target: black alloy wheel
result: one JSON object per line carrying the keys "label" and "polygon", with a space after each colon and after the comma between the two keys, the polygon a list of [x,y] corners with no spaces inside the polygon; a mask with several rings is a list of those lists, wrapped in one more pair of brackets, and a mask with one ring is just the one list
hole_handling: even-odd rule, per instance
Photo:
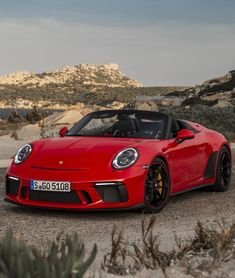
{"label": "black alloy wheel", "polygon": [[231,178],[232,169],[231,168],[232,164],[231,163],[231,156],[229,151],[227,147],[225,146],[223,146],[220,151],[218,157],[216,173],[216,181],[214,185],[214,190],[217,191],[223,192],[227,190],[230,184]]}
{"label": "black alloy wheel", "polygon": [[148,212],[152,213],[156,213],[163,209],[167,202],[169,198],[170,194],[170,177],[168,169],[166,163],[162,160],[158,158],[157,158],[149,167],[146,179],[145,188],[145,211]]}

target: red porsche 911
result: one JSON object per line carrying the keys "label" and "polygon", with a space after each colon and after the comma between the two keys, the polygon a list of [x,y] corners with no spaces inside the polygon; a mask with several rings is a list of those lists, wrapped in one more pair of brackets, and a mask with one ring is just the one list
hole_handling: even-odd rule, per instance
{"label": "red porsche 911", "polygon": [[158,212],[165,206],[170,196],[183,192],[205,186],[210,186],[216,191],[224,191],[229,187],[231,176],[231,153],[229,143],[222,134],[192,122],[176,119],[162,113],[137,110],[105,110],[88,114],[70,129],[64,128],[60,129],[60,137],[43,139],[27,144],[18,151],[6,175],[5,200],[19,205],[37,207],[81,210],[120,209],[143,208],[149,212]]}

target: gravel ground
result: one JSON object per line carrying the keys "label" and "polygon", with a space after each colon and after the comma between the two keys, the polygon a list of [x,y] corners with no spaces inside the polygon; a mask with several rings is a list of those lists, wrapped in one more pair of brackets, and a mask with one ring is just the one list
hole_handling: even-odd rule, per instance
{"label": "gravel ground", "polygon": [[[88,252],[96,242],[98,246],[98,254],[93,267],[99,268],[104,254],[110,250],[111,234],[114,225],[124,230],[126,237],[136,241],[140,238],[141,232],[141,228],[140,224],[142,219],[152,217],[149,215],[143,215],[138,212],[82,212],[60,211],[33,209],[21,208],[17,206],[9,204],[3,201],[2,191],[4,183],[4,177],[6,169],[0,169],[0,238],[4,235],[7,229],[11,227],[15,234],[30,244],[42,245],[46,245],[48,241],[54,239],[56,234],[62,231],[69,233],[78,232],[81,238],[86,244]],[[172,197],[166,208],[156,216],[157,218],[156,233],[159,233],[162,248],[166,250],[173,247],[175,234],[184,239],[186,239],[192,235],[197,221],[200,221],[206,224],[211,224],[215,223],[219,220],[224,219],[227,223],[231,223],[235,221],[235,165],[233,165],[233,173],[232,184],[230,188],[227,192],[223,193],[208,192],[204,190],[199,190]],[[233,160],[235,157],[235,150],[233,153]]]}

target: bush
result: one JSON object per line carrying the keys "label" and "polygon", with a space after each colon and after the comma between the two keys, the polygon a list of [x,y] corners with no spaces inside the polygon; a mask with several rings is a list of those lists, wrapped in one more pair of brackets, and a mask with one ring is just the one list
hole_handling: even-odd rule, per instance
{"label": "bush", "polygon": [[154,233],[154,226],[156,222],[156,217],[151,217],[149,221],[143,220],[142,223],[142,236],[140,242],[129,242],[123,237],[123,233],[114,228],[112,235],[112,239],[111,250],[104,257],[104,261],[102,265],[103,269],[109,273],[121,275],[134,274],[144,268],[153,270],[156,269],[162,269],[163,273],[166,273],[167,267],[177,266],[182,268],[185,273],[190,274],[195,277],[204,277],[206,273],[211,273],[214,269],[219,267],[221,264],[235,259],[235,223],[228,226],[224,222],[218,223],[218,227],[206,227],[199,222],[195,228],[195,234],[192,239],[183,244],[179,238],[176,238],[176,244],[177,248],[166,252],[160,250],[159,245],[160,240],[157,234]]}
{"label": "bush", "polygon": [[50,243],[48,251],[40,251],[34,246],[26,246],[25,243],[14,237],[12,232],[10,229],[0,243],[0,277],[3,278],[42,278],[75,278],[82,277],[93,261],[97,252],[96,244],[87,260],[84,260],[85,252],[84,244],[80,241],[77,234],[70,236],[67,235],[64,241],[60,242],[60,237],[56,240]]}
{"label": "bush", "polygon": [[221,108],[213,109],[207,106],[197,105],[191,108],[166,106],[160,108],[160,112],[163,112],[171,115],[177,118],[182,119],[189,120],[201,124],[206,127],[217,131],[223,133],[228,140],[235,140],[235,109],[234,107],[223,109]]}

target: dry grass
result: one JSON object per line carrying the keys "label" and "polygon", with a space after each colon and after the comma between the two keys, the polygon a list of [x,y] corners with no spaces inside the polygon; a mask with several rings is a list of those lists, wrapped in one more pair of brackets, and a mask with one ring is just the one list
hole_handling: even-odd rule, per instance
{"label": "dry grass", "polygon": [[180,267],[186,273],[196,277],[201,277],[202,273],[207,273],[208,275],[215,269],[220,267],[222,263],[228,262],[230,260],[235,259],[235,223],[228,226],[223,221],[217,223],[216,227],[206,227],[199,222],[196,227],[194,237],[190,240],[183,243],[183,241],[176,237],[176,248],[166,252],[161,251],[159,247],[159,236],[154,233],[154,225],[156,221],[155,217],[152,217],[149,221],[143,220],[141,228],[142,232],[141,242],[137,244],[134,242],[129,243],[123,236],[123,233],[115,228],[112,233],[112,242],[111,251],[105,255],[102,266],[107,272],[120,275],[133,274],[144,268],[153,270],[156,269],[161,268],[164,274],[168,266]]}

